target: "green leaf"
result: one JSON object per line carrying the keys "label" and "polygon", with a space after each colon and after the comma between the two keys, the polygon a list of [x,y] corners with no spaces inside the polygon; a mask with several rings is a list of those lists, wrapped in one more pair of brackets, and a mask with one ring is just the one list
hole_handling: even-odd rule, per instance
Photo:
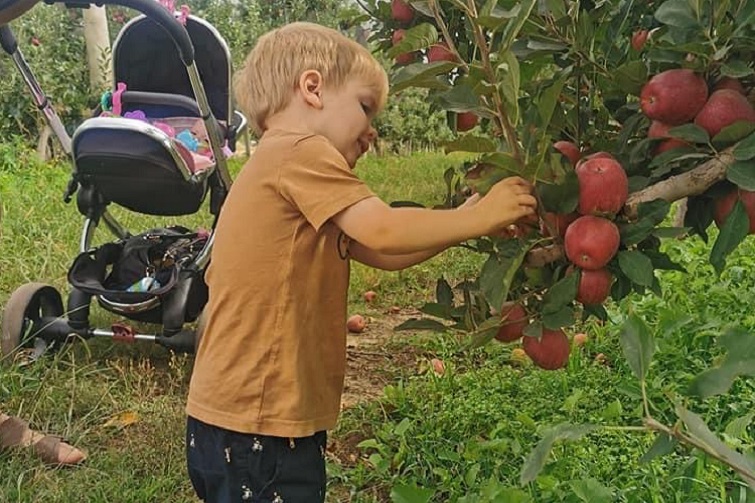
{"label": "green leaf", "polygon": [[576,296],[579,282],[579,272],[567,275],[562,279],[550,287],[543,297],[542,312],[545,314],[551,314],[560,311],[574,300]]}
{"label": "green leaf", "polygon": [[726,175],[727,179],[741,188],[750,191],[755,191],[755,162],[751,161],[737,161],[730,165],[727,169]]}
{"label": "green leaf", "polygon": [[546,431],[543,437],[537,445],[528,455],[524,463],[520,477],[520,482],[523,486],[535,480],[545,464],[552,448],[555,443],[562,440],[573,441],[578,440],[597,429],[597,426],[588,424],[576,425],[566,423],[562,423]]}
{"label": "green leaf", "polygon": [[451,313],[451,306],[438,303],[427,303],[420,308],[420,310],[422,313],[440,318],[449,320],[453,320]]}
{"label": "green leaf", "polygon": [[635,376],[641,381],[643,381],[649,368],[655,349],[655,341],[646,322],[635,314],[631,314],[625,321],[620,330],[620,342],[624,354]]}
{"label": "green leaf", "polygon": [[678,442],[672,437],[664,433],[659,433],[649,450],[640,458],[639,463],[641,464],[645,464],[658,457],[670,454],[674,449]]}
{"label": "green leaf", "polygon": [[449,329],[447,326],[435,320],[411,318],[400,324],[393,329],[397,331],[406,330],[429,330],[443,332]]}
{"label": "green leaf", "polygon": [[667,0],[655,11],[655,18],[660,22],[669,26],[680,28],[692,28],[700,25],[692,9],[688,0]]}
{"label": "green leaf", "polygon": [[655,227],[655,225],[650,219],[642,219],[635,222],[620,224],[619,229],[620,231],[621,243],[626,246],[630,246],[635,245],[641,242],[650,235]]}
{"label": "green leaf", "polygon": [[469,343],[466,349],[469,350],[475,349],[483,346],[492,340],[497,333],[501,324],[501,317],[495,316],[487,319],[477,327],[477,330],[471,334]]}
{"label": "green leaf", "polygon": [[499,46],[504,50],[508,50],[519,35],[519,33],[529,17],[532,10],[536,3],[536,0],[524,0],[519,3],[520,9],[515,18],[511,19],[505,26],[502,33],[502,38]]}
{"label": "green leaf", "polygon": [[520,68],[518,60],[511,49],[500,53],[500,62],[497,68],[498,85],[501,89],[505,102],[509,121],[513,124],[519,123],[519,115]]}
{"label": "green leaf", "polygon": [[436,96],[437,102],[444,110],[460,113],[470,111],[480,115],[491,115],[480,103],[480,99],[474,88],[473,88],[469,79],[458,79],[452,88],[445,92]]}
{"label": "green leaf", "polygon": [[698,442],[702,443],[728,465],[736,469],[739,475],[749,484],[751,488],[755,489],[755,461],[734,450],[724,443],[710,430],[701,417],[680,405],[676,405],[676,413],[686,426],[690,435],[696,438]]}
{"label": "green leaf", "polygon": [[399,43],[392,47],[386,52],[386,56],[390,58],[394,58],[400,54],[411,52],[426,48],[434,44],[438,41],[438,33],[436,28],[433,24],[427,23],[422,23],[405,31],[404,37]]}
{"label": "green leaf", "polygon": [[646,250],[642,252],[651,259],[654,269],[669,270],[674,270],[682,272],[687,272],[686,269],[679,264],[675,262],[664,252],[653,250]]}
{"label": "green leaf", "polygon": [[743,161],[751,159],[755,157],[755,134],[751,134],[745,138],[738,143],[734,148],[732,152],[734,158],[739,161]]}
{"label": "green leaf", "polygon": [[508,23],[510,19],[518,16],[521,11],[521,5],[515,5],[509,10],[498,7],[494,7],[489,14],[481,16],[477,18],[477,23],[482,26],[488,29],[492,32],[497,30]]}
{"label": "green leaf", "polygon": [[459,137],[445,144],[444,148],[446,153],[457,152],[468,152],[481,153],[494,152],[497,148],[496,143],[488,137],[478,136],[473,133],[470,133]]}
{"label": "green leaf", "polygon": [[618,261],[621,271],[634,283],[644,286],[648,286],[652,285],[654,277],[654,270],[652,262],[645,254],[639,251],[631,250],[626,250],[618,252]]}
{"label": "green leaf", "polygon": [[553,84],[545,88],[541,93],[537,101],[537,108],[541,121],[542,126],[545,128],[550,125],[551,120],[560,95],[568,75],[564,75],[554,81]]}
{"label": "green leaf", "polygon": [[684,140],[689,142],[696,143],[707,144],[710,140],[708,132],[701,127],[692,123],[674,127],[667,132],[669,136]]}
{"label": "green leaf", "polygon": [[447,89],[451,85],[446,81],[441,81],[436,77],[447,74],[459,64],[452,62],[443,61],[427,63],[421,62],[408,65],[400,69],[394,76],[391,83],[391,93],[397,93],[409,87],[423,87],[437,89]]}
{"label": "green leaf", "polygon": [[755,412],[750,412],[744,416],[736,418],[729,422],[725,428],[724,433],[730,437],[740,439],[744,439],[747,434],[747,430],[755,417]]}
{"label": "green leaf", "polygon": [[717,148],[721,148],[730,145],[743,139],[755,131],[755,122],[741,120],[725,127],[716,135],[712,139],[713,145]]}
{"label": "green leaf", "polygon": [[436,298],[438,303],[445,306],[449,306],[449,307],[453,305],[453,293],[452,289],[449,284],[445,279],[442,278],[437,280],[436,289]]}
{"label": "green leaf", "polygon": [[569,171],[566,175],[564,181],[558,185],[554,184],[538,184],[536,188],[538,192],[545,210],[550,212],[561,213],[569,213],[575,210],[578,204],[579,198],[579,182],[577,176],[573,171]]}
{"label": "green leaf", "polygon": [[734,78],[739,78],[746,77],[753,74],[753,69],[746,63],[744,61],[731,59],[723,64],[721,67],[721,73],[722,75]]}
{"label": "green leaf", "polygon": [[491,164],[497,167],[504,169],[512,175],[521,175],[519,162],[510,154],[505,152],[494,152],[494,153],[483,155],[480,160],[481,163],[487,164]]}
{"label": "green leaf", "polygon": [[690,384],[689,391],[691,395],[706,398],[716,395],[726,393],[737,378],[741,376],[755,376],[755,336],[751,333],[742,328],[730,328],[718,339],[717,343],[727,350],[726,356],[718,366],[709,369],[696,376]]}
{"label": "green leaf", "polygon": [[526,256],[531,246],[522,243],[518,251],[513,257],[500,261],[492,254],[483,266],[480,276],[480,287],[489,305],[500,308],[506,299],[512,282],[517,271],[520,267]]}
{"label": "green leaf", "polygon": [[612,490],[602,485],[598,480],[592,478],[569,482],[570,485],[575,494],[583,501],[587,503],[610,503],[614,501]]}
{"label": "green leaf", "polygon": [[543,313],[541,317],[542,322],[545,328],[553,330],[574,325],[575,321],[575,315],[573,307],[566,305],[556,312]]}
{"label": "green leaf", "polygon": [[651,220],[656,225],[662,222],[666,217],[671,207],[671,203],[661,198],[641,203],[638,207],[638,218]]}
{"label": "green leaf", "polygon": [[622,91],[632,95],[639,96],[641,89],[648,79],[647,67],[644,62],[636,60],[637,61],[631,61],[620,66],[613,71],[615,77],[613,81]]}
{"label": "green leaf", "polygon": [[427,503],[432,499],[435,494],[435,491],[431,489],[421,488],[411,485],[398,484],[392,488],[390,496],[392,503]]}
{"label": "green leaf", "polygon": [[711,251],[710,262],[719,275],[724,269],[726,257],[745,239],[749,231],[749,219],[744,206],[741,200],[737,200],[731,212],[726,219],[723,225]]}

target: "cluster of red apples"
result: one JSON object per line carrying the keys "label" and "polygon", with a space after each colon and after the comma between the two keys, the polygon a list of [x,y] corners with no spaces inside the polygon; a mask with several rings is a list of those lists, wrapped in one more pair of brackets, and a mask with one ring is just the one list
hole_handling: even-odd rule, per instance
{"label": "cluster of red apples", "polygon": [[[401,26],[407,27],[415,21],[416,14],[413,8],[404,0],[391,0],[391,16],[394,21]],[[428,63],[445,61],[454,62],[458,60],[445,41],[441,41],[427,48],[424,54]],[[475,127],[479,121],[479,117],[471,112],[464,112],[456,114],[456,130],[462,132],[468,131]],[[396,63],[400,65],[407,65],[422,59],[422,54],[418,51],[398,54],[395,58]],[[406,33],[406,28],[396,28],[393,32],[391,41],[394,46],[401,42],[404,38]]]}
{"label": "cluster of red apples", "polygon": [[[669,136],[669,130],[674,127],[693,123],[705,130],[712,139],[725,128],[739,122],[755,123],[755,110],[747,98],[745,89],[740,81],[730,77],[722,77],[710,87],[703,76],[688,69],[671,69],[653,76],[643,87],[640,97],[640,103],[643,113],[652,121],[648,131],[648,138],[661,139],[652,154],[657,155],[672,149],[687,146],[684,140]],[[714,218],[718,227],[722,226],[738,199],[742,201],[750,220],[749,234],[755,233],[755,193],[734,187],[724,195],[716,200]]]}
{"label": "cluster of red apples", "polygon": [[[579,277],[576,300],[584,305],[601,305],[609,296],[614,277],[607,266],[618,251],[620,243],[619,230],[613,220],[623,207],[628,196],[628,179],[623,167],[613,156],[606,152],[594,153],[583,158],[579,149],[574,143],[567,141],[557,141],[553,146],[573,164],[579,183],[579,200],[577,211],[567,214],[545,213],[541,228],[542,233],[563,239],[565,253],[571,264],[566,274],[579,273]],[[552,371],[567,365],[570,349],[569,340],[562,329],[552,330],[544,328],[540,338],[523,336],[523,349],[537,366]],[[517,302],[509,302],[501,308],[502,323],[495,337],[500,342],[513,342],[521,338],[530,321],[524,306]]]}

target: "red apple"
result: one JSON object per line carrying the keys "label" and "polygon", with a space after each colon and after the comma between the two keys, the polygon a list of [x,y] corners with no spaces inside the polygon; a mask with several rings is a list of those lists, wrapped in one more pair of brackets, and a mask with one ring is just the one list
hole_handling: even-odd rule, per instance
{"label": "red apple", "polygon": [[431,46],[428,50],[427,56],[428,62],[445,61],[456,61],[454,54],[449,50],[448,46],[445,42],[441,42]]}
{"label": "red apple", "polygon": [[734,188],[724,196],[715,201],[714,212],[714,219],[718,227],[721,228],[732,211],[737,199],[741,200],[744,206],[749,219],[749,234],[755,234],[755,192],[747,191],[743,189]]}
{"label": "red apple", "polygon": [[596,305],[601,304],[607,299],[610,294],[613,276],[605,267],[600,269],[590,270],[583,269],[581,271],[576,300],[584,305]]}
{"label": "red apple", "polygon": [[547,237],[555,237],[550,235],[551,229],[557,233],[560,238],[563,239],[567,229],[570,224],[579,217],[578,213],[574,212],[566,214],[560,214],[549,212],[543,213],[543,221],[540,226],[541,234]]}
{"label": "red apple", "polygon": [[[416,54],[412,52],[408,53],[404,53],[400,54],[395,57],[395,61],[399,64],[403,65],[411,63],[415,60]],[[394,46],[401,42],[405,36],[406,31],[402,29],[398,29],[393,32],[392,37],[392,45]]]}
{"label": "red apple", "polygon": [[617,253],[620,243],[620,234],[618,228],[612,221],[599,217],[588,215],[577,219],[568,227],[564,239],[564,245],[567,258],[574,264],[583,269],[594,270],[603,268],[613,257]]}
{"label": "red apple", "polygon": [[465,112],[461,113],[458,113],[456,117],[456,127],[457,131],[465,132],[475,127],[479,121],[478,116],[470,112]]}
{"label": "red apple", "polygon": [[348,318],[347,323],[347,328],[349,332],[355,333],[359,333],[363,332],[366,326],[366,322],[363,316],[359,315],[360,314],[355,314]]}
{"label": "red apple", "polygon": [[588,339],[588,337],[586,333],[576,333],[573,338],[573,342],[575,346],[580,347],[584,346]]}
{"label": "red apple", "polygon": [[516,340],[522,337],[523,331],[529,322],[525,309],[518,303],[505,303],[501,310],[502,323],[495,337],[499,341],[508,343]]}
{"label": "red apple", "polygon": [[414,17],[414,10],[408,3],[403,0],[392,0],[391,5],[391,15],[393,19],[401,23],[407,23],[411,22]]}
{"label": "red apple", "polygon": [[730,77],[725,76],[720,78],[713,88],[713,92],[723,89],[728,89],[733,90],[741,94],[746,96],[747,92],[741,82],[737,79]]}
{"label": "red apple", "polygon": [[570,351],[570,347],[568,338],[562,330],[555,330],[543,329],[542,335],[539,340],[535,337],[527,336],[523,337],[523,347],[525,352],[538,367],[548,370],[554,370],[565,367],[568,361]]}
{"label": "red apple", "polygon": [[651,119],[660,121],[670,125],[680,125],[691,121],[704,106],[708,97],[708,89],[707,84],[703,77],[688,69],[673,69],[665,71],[654,76],[643,86],[640,96],[640,104],[643,112]]}
{"label": "red apple", "polygon": [[592,158],[578,165],[575,171],[579,181],[579,203],[578,210],[580,214],[586,215],[590,214],[599,215],[614,215],[622,209],[628,196],[628,178],[620,163],[614,159],[604,158]]}
{"label": "red apple", "polygon": [[578,146],[574,142],[563,140],[555,142],[553,146],[557,150],[569,160],[574,167],[581,157],[581,153]]}
{"label": "red apple", "polygon": [[652,121],[652,122],[648,130],[647,137],[652,139],[659,138],[669,138],[657,144],[653,152],[653,156],[655,156],[672,149],[685,146],[689,146],[689,144],[683,140],[669,136],[668,132],[673,126],[657,121]]}
{"label": "red apple", "polygon": [[371,303],[375,300],[377,296],[376,292],[369,290],[371,291],[368,291],[363,294],[363,298],[367,303]]}
{"label": "red apple", "polygon": [[648,38],[649,31],[644,29],[642,30],[638,30],[633,33],[631,40],[631,45],[634,50],[638,51],[642,50]]}
{"label": "red apple", "polygon": [[443,361],[439,359],[435,358],[431,358],[431,364],[433,371],[434,372],[436,376],[440,377],[444,375],[445,371],[445,365]]}
{"label": "red apple", "polygon": [[716,136],[722,129],[739,121],[755,122],[755,111],[745,96],[736,91],[729,89],[722,89],[712,93],[710,97],[696,116],[694,122],[708,132],[711,137]]}

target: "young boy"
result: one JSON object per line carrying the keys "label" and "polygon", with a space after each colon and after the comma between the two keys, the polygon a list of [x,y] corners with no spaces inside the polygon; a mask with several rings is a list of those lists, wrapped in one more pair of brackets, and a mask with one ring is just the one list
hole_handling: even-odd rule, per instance
{"label": "young boy", "polygon": [[397,270],[422,262],[450,246],[471,238],[498,233],[519,219],[533,214],[536,204],[529,184],[519,177],[508,178],[494,186],[488,194],[452,211],[389,207],[351,171],[377,135],[370,123],[385,104],[389,82],[383,69],[366,49],[335,31],[314,24],[294,23],[272,31],[259,39],[236,78],[236,95],[260,139],[257,149],[238,176],[220,214],[207,281],[210,297],[205,309],[206,325],[197,353],[188,397],[187,458],[189,473],[196,492],[207,503],[247,501],[282,503],[324,502],[326,431],[336,425],[345,372],[347,295],[350,258],[380,269]]}

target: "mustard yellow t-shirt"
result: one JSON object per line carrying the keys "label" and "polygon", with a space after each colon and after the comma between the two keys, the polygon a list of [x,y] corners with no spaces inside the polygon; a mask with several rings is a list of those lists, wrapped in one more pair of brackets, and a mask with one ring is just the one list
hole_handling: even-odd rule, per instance
{"label": "mustard yellow t-shirt", "polygon": [[284,437],[302,437],[336,426],[345,373],[347,292],[349,277],[348,238],[329,219],[354,203],[375,195],[351,170],[343,157],[324,137],[270,129],[262,136],[257,148],[235,181],[222,209],[206,278],[210,298],[204,312],[208,322],[195,359],[186,412],[198,420],[234,431]]}

